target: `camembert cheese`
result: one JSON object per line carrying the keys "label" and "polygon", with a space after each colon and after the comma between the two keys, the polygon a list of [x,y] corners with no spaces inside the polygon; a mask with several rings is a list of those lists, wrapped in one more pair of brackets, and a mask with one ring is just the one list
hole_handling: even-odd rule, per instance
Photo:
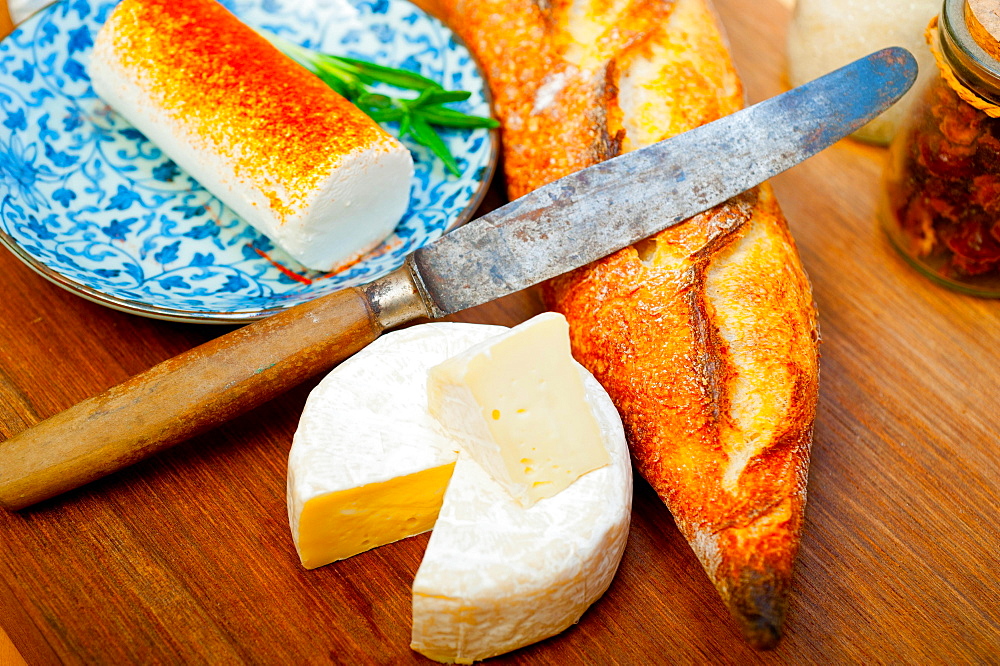
{"label": "camembert cheese", "polygon": [[598,422],[586,401],[584,381],[570,352],[568,323],[562,314],[546,313],[530,319],[501,336],[483,342],[431,369],[428,380],[428,405],[431,412],[473,458],[525,508],[564,489],[582,475],[610,462]]}
{"label": "camembert cheese", "polygon": [[561,492],[525,508],[462,449],[465,444],[427,411],[427,371],[480,343],[507,339],[512,333],[503,327],[435,322],[389,333],[331,372],[309,396],[289,457],[288,504],[293,537],[304,565],[314,567],[434,527],[428,548],[413,585],[412,648],[436,660],[466,662],[496,655],[545,639],[569,627],[607,589],[619,564],[627,539],[632,493],[631,467],[621,421],[605,391],[579,364],[571,366],[584,387],[582,410],[594,419],[608,464],[580,476]]}
{"label": "camembert cheese", "polygon": [[88,69],[95,92],[212,194],[307,267],[328,272],[359,257],[389,236],[407,209],[413,169],[410,152],[351,103],[282,53],[214,0],[123,0],[112,12],[96,38]]}

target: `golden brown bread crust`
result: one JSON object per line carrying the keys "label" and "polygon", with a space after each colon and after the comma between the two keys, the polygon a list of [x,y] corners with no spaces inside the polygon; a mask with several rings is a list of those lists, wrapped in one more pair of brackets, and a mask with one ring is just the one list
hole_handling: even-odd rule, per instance
{"label": "golden brown bread crust", "polygon": [[[810,287],[770,187],[764,185],[660,234],[552,281],[545,289],[547,303],[570,319],[574,355],[598,377],[620,410],[638,469],[660,494],[748,639],[755,647],[773,647],[780,635],[804,513],[809,452],[818,386],[818,334]],[[512,198],[565,174],[723,116],[742,106],[742,91],[708,0],[598,0],[571,3],[563,0],[424,0],[423,4],[456,28],[483,64],[503,127],[505,170]]]}
{"label": "golden brown bread crust", "polygon": [[[504,168],[510,195],[513,199],[553,180],[618,154],[623,134],[619,119],[610,116],[620,113],[614,101],[613,77],[618,60],[643,47],[643,43],[669,15],[674,3],[661,0],[642,3],[624,3],[621,12],[594,18],[607,30],[586,50],[563,29],[572,6],[567,2],[536,0],[418,0],[418,4],[445,20],[466,42],[484,69],[493,97],[494,110],[503,124]],[[596,10],[609,9],[614,2],[598,1]]]}
{"label": "golden brown bread crust", "polygon": [[809,452],[817,393],[816,323],[809,288],[771,190],[765,186],[646,241],[552,281],[547,290],[547,301],[570,318],[574,353],[600,380],[620,409],[638,470],[660,494],[751,643],[762,648],[774,645],[780,634],[803,517]]}

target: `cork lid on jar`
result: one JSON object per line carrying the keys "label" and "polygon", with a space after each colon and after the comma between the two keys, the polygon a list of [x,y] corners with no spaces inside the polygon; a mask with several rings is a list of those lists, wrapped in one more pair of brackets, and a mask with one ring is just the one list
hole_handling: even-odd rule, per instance
{"label": "cork lid on jar", "polygon": [[939,22],[937,45],[940,49],[939,66],[954,89],[968,102],[970,96],[982,99],[984,105],[1000,108],[1000,23],[1000,0],[944,0]]}
{"label": "cork lid on jar", "polygon": [[995,59],[1000,60],[1000,0],[966,0],[965,9],[965,22],[972,38],[978,45]]}

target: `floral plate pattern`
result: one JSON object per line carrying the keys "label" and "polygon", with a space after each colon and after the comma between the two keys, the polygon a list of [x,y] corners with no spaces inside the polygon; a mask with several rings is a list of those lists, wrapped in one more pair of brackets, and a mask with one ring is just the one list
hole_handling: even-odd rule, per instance
{"label": "floral plate pattern", "polygon": [[[405,141],[415,160],[410,207],[391,237],[362,260],[337,274],[325,275],[304,268],[209,194],[93,93],[86,70],[94,37],[116,2],[64,0],[31,17],[0,46],[0,242],[46,278],[79,295],[126,312],[176,321],[231,323],[250,321],[343,288],[367,282],[400,267],[405,256],[470,218],[487,188],[496,163],[496,135],[486,130],[441,132],[464,173],[458,178],[447,175],[440,161],[422,146]],[[472,97],[454,108],[478,115],[489,115],[489,104],[481,75],[468,52],[443,25],[404,0],[223,0],[223,4],[246,22],[312,48],[418,72],[451,89],[471,90]]]}

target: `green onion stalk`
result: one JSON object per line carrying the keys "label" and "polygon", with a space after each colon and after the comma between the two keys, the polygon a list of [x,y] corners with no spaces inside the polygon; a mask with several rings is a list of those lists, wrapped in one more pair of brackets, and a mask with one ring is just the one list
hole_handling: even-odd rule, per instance
{"label": "green onion stalk", "polygon": [[[472,95],[467,91],[449,91],[433,80],[412,72],[345,57],[322,53],[299,45],[267,32],[258,32],[285,54],[316,75],[334,90],[353,103],[378,123],[398,122],[400,138],[409,135],[416,143],[426,146],[442,161],[449,172],[457,176],[460,172],[456,159],[434,127],[464,129],[494,129],[500,125],[495,119],[466,114],[443,105],[463,101]],[[392,87],[418,92],[414,98],[395,97],[373,92],[372,85],[385,84]]]}

